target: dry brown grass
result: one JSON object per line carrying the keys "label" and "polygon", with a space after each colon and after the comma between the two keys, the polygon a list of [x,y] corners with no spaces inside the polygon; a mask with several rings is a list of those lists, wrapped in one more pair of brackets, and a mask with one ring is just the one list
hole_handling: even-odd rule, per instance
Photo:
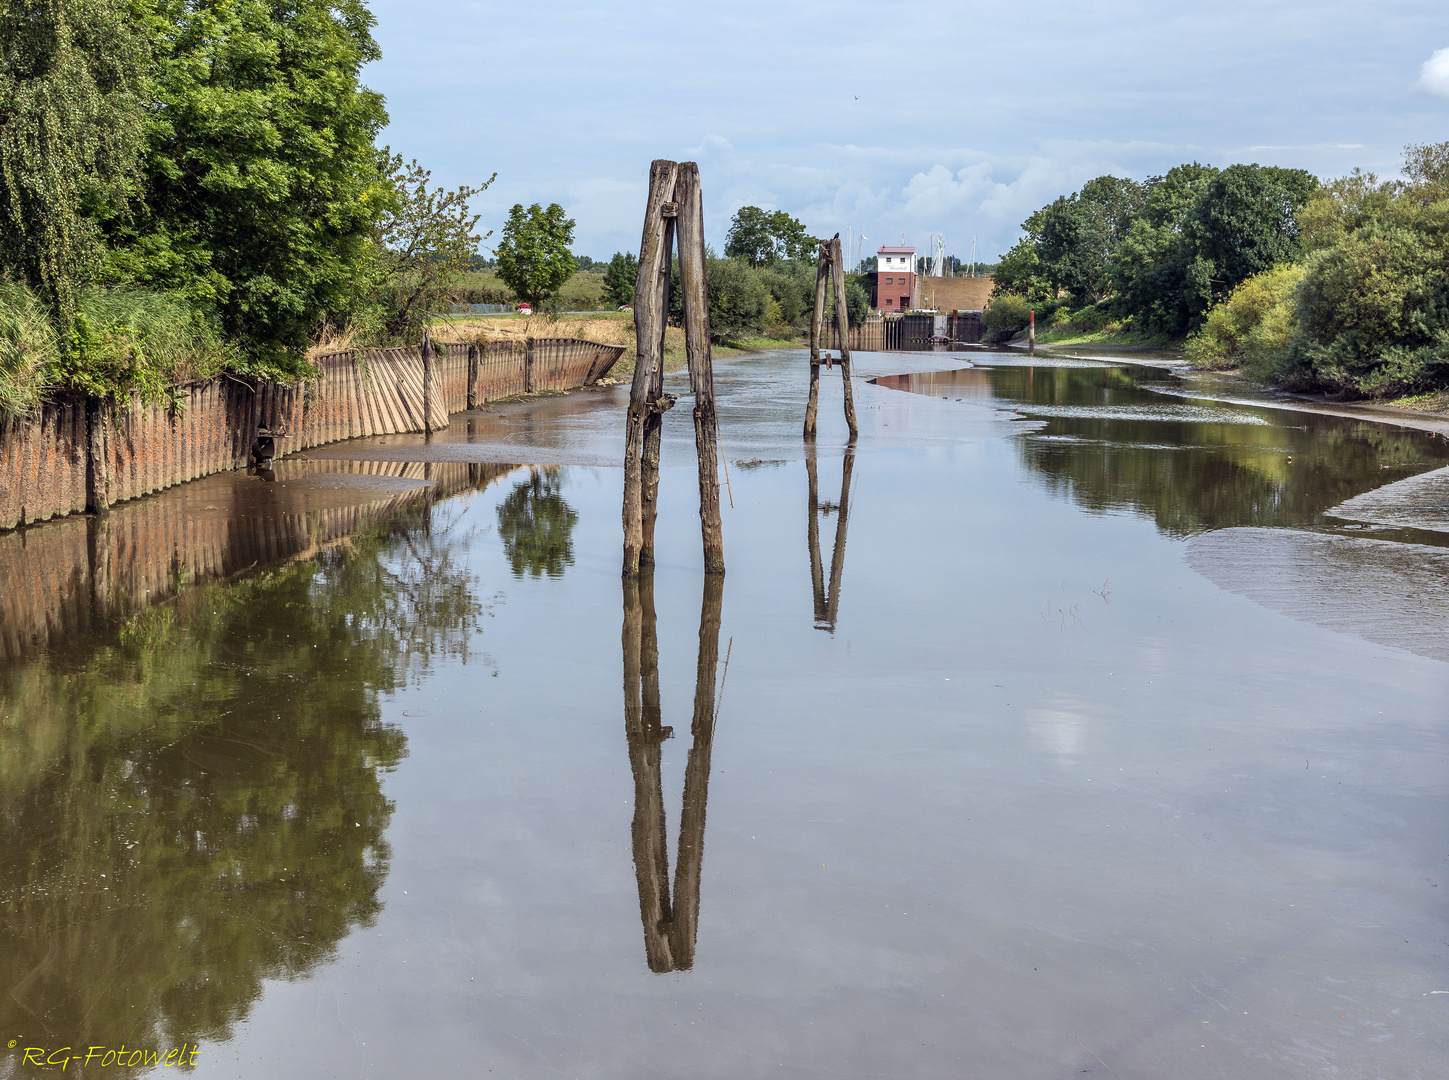
{"label": "dry brown grass", "polygon": [[[573,337],[605,344],[625,346],[626,352],[609,374],[614,378],[632,373],[637,357],[635,330],[632,315],[609,313],[596,316],[558,316],[538,315],[530,317],[455,318],[439,319],[434,322],[432,333],[438,342],[484,343],[491,341],[515,341],[530,337]],[[670,371],[680,369],[685,363],[684,329],[670,326],[665,333],[665,370]]]}

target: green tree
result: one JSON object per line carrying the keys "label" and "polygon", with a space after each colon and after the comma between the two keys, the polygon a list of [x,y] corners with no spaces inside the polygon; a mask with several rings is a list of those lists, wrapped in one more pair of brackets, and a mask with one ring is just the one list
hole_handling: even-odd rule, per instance
{"label": "green tree", "polygon": [[610,262],[604,274],[603,300],[611,307],[618,307],[633,304],[638,270],[637,258],[631,253],[616,252]]}
{"label": "green tree", "polygon": [[75,314],[79,286],[93,276],[103,257],[97,214],[114,214],[125,197],[135,191],[135,161],[141,145],[149,42],[136,28],[142,9],[126,0],[8,0],[0,9],[0,271],[31,285],[44,299],[65,339]]}
{"label": "green tree", "polygon": [[706,275],[711,334],[715,341],[721,341],[745,331],[762,329],[772,297],[761,272],[742,259],[724,258],[708,255],[706,261]]}
{"label": "green tree", "polygon": [[1212,266],[1200,258],[1184,233],[1187,217],[1203,190],[1220,170],[1194,162],[1174,167],[1167,174],[1151,177],[1146,183],[1143,203],[1114,254],[1113,280],[1116,294],[1114,304],[1142,328],[1182,332],[1212,303]]}
{"label": "green tree", "polygon": [[476,252],[479,243],[492,234],[477,235],[474,231],[480,216],[470,213],[469,198],[486,190],[496,178],[496,172],[479,187],[461,186],[454,190],[427,187],[431,174],[415,161],[404,167],[400,156],[389,158],[389,172],[395,192],[394,209],[379,226],[379,250],[387,276],[381,290],[384,337],[391,342],[410,342],[420,338],[429,318],[448,296],[448,287]]}
{"label": "green tree", "polygon": [[575,223],[556,202],[545,208],[536,203],[526,209],[519,203],[512,207],[496,250],[499,277],[515,294],[537,307],[556,294],[573,273],[577,265],[570,251]]}
{"label": "green tree", "polygon": [[769,212],[754,206],[745,206],[735,214],[726,238],[725,257],[743,259],[757,268],[782,260],[811,258],[819,241],[807,233],[803,224],[784,211]]}
{"label": "green tree", "polygon": [[1045,276],[1055,289],[1067,291],[1077,303],[1096,303],[1112,292],[1113,258],[1143,200],[1143,187],[1134,181],[1106,175],[1088,182],[1077,194],[1058,199],[1042,213],[1036,247]]}
{"label": "green tree", "polygon": [[846,285],[845,294],[849,325],[853,327],[864,324],[869,314],[869,300],[867,292],[859,282],[852,280]]}
{"label": "green tree", "polygon": [[204,0],[155,0],[154,16],[143,22],[150,34],[154,71],[142,171],[144,194],[128,214],[107,219],[112,280],[177,292],[219,315],[223,329],[256,357],[283,363],[300,361],[311,330],[327,316],[351,310],[376,286],[375,236],[378,225],[396,207],[385,156],[374,144],[387,119],[381,96],[359,84],[361,67],[381,57],[370,31],[375,20],[361,0],[237,0],[221,5]]}
{"label": "green tree", "polygon": [[1215,176],[1203,188],[1187,216],[1184,232],[1196,256],[1212,265],[1213,300],[1220,301],[1242,281],[1279,263],[1296,261],[1302,253],[1297,215],[1318,188],[1317,178],[1302,170],[1253,165],[1232,165]]}

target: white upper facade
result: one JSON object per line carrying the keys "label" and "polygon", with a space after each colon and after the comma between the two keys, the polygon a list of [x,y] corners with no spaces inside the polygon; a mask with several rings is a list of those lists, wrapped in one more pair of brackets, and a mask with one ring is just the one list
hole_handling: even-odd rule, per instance
{"label": "white upper facade", "polygon": [[915,267],[915,248],[897,247],[883,246],[877,250],[878,272],[914,273]]}

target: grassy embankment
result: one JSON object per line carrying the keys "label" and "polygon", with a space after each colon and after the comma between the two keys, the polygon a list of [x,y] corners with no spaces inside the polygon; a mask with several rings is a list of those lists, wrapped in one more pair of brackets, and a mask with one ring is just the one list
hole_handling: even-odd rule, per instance
{"label": "grassy embankment", "polygon": [[[635,331],[632,313],[600,312],[596,314],[575,316],[511,315],[465,318],[453,317],[436,319],[434,335],[441,342],[476,342],[517,340],[528,337],[575,337],[606,344],[624,346],[626,351],[609,375],[613,380],[632,376],[637,357]],[[799,342],[751,335],[713,346],[712,355],[722,357],[768,348],[795,347]],[[681,370],[686,363],[684,333],[681,327],[670,326],[666,330],[664,360],[665,371]]]}

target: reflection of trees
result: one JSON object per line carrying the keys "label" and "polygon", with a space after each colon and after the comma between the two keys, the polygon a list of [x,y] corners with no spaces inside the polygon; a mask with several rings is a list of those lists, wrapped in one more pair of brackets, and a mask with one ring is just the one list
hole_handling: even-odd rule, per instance
{"label": "reflection of trees", "polygon": [[551,577],[558,577],[573,563],[572,530],[579,516],[560,495],[561,484],[558,470],[533,468],[528,479],[519,482],[497,509],[498,521],[505,552],[515,575],[522,577],[526,569],[536,578],[546,573]]}
{"label": "reflection of trees", "polygon": [[[1021,441],[1025,464],[1084,508],[1100,511],[1128,508],[1151,515],[1162,530],[1176,536],[1229,526],[1306,524],[1347,498],[1442,461],[1445,453],[1430,435],[1346,418],[1303,414],[1303,429],[1266,424],[1150,417],[1150,410],[1179,404],[1242,413],[1253,411],[1244,406],[1219,406],[1156,394],[1138,383],[1140,376],[1116,368],[990,368],[993,390],[1001,400],[1021,402],[1028,416],[1032,406],[1140,406],[1141,418],[1044,414],[1045,428]],[[1383,466],[1419,461],[1418,468],[1389,470]]]}
{"label": "reflection of trees", "polygon": [[168,1045],[226,1035],[260,993],[263,979],[299,977],[331,957],[344,935],[375,917],[390,855],[384,834],[392,811],[379,780],[406,754],[403,733],[381,722],[378,698],[441,650],[460,652],[481,611],[465,574],[452,564],[444,536],[399,526],[255,579],[194,589],[69,656],[52,654],[0,673],[0,1028],[42,1044]]}
{"label": "reflection of trees", "polygon": [[[840,500],[837,504],[819,502],[817,466],[813,453],[807,454],[806,463],[808,482],[808,543],[811,565],[815,626],[833,634],[838,616],[841,582],[843,573],[854,451],[852,445],[843,458]],[[825,585],[824,570],[819,538],[819,516],[829,516],[832,512],[836,514],[836,534],[832,553],[828,593]]]}
{"label": "reflection of trees", "polygon": [[648,967],[655,972],[691,969],[693,964],[698,920],[706,807],[715,716],[715,685],[721,618],[723,577],[706,574],[701,611],[691,747],[686,768],[673,895],[670,891],[666,825],[661,776],[662,742],[673,736],[672,728],[661,725],[657,638],[652,572],[624,580],[623,650],[626,733],[635,785],[635,813],[631,830]]}

